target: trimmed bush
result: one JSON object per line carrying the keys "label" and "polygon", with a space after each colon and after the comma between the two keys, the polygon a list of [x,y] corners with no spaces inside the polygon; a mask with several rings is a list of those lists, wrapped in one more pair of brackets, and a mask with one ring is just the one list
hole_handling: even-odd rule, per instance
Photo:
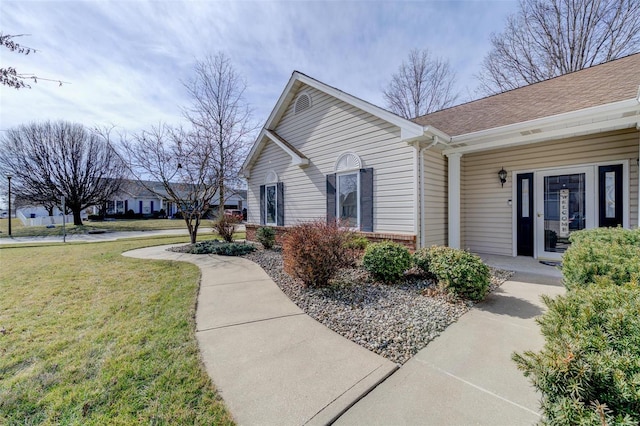
{"label": "trimmed bush", "polygon": [[397,243],[388,241],[371,244],[366,248],[363,260],[363,267],[376,278],[384,282],[391,283],[398,281],[403,275],[405,271],[411,268],[412,264],[412,258],[407,248]]}
{"label": "trimmed bush", "polygon": [[563,255],[562,271],[564,278],[564,284],[567,290],[590,285],[602,278],[608,278],[614,285],[621,285],[640,278],[640,229],[631,230],[620,228],[596,228],[572,233],[570,239],[572,244]]}
{"label": "trimmed bush", "polygon": [[276,230],[270,227],[259,227],[256,232],[256,238],[258,242],[262,244],[265,249],[271,249],[275,244]]}
{"label": "trimmed bush", "polygon": [[229,243],[233,241],[233,235],[235,231],[237,224],[241,221],[234,216],[222,214],[212,222],[212,226],[215,232],[217,232],[223,240]]}
{"label": "trimmed bush", "polygon": [[240,256],[252,252],[256,249],[253,245],[241,243],[235,243],[223,242],[212,240],[199,242],[191,246],[187,253],[196,254],[212,254],[228,256]]}
{"label": "trimmed bush", "polygon": [[554,299],[543,297],[548,310],[538,321],[546,340],[544,348],[538,354],[530,351],[520,354],[514,354],[512,358],[537,389],[542,392],[543,424],[572,425],[583,424],[640,425],[640,314],[640,289],[637,282],[623,285],[612,285],[610,278],[598,278],[591,286],[578,288]]}
{"label": "trimmed bush", "polygon": [[414,261],[418,267],[437,278],[448,290],[459,296],[473,300],[482,300],[487,294],[490,283],[490,274],[488,266],[476,255],[463,250],[440,246],[419,249],[414,255]]}
{"label": "trimmed bush", "polygon": [[353,250],[363,251],[367,248],[370,243],[366,237],[353,233],[347,240],[344,244],[345,248]]}
{"label": "trimmed bush", "polygon": [[313,222],[304,223],[288,229],[283,241],[283,259],[285,272],[293,277],[301,280],[306,286],[315,287],[326,286],[340,268],[352,265],[356,262],[352,251],[344,247],[345,242],[350,238],[351,232],[338,226],[335,222],[327,225],[326,221],[318,220]]}

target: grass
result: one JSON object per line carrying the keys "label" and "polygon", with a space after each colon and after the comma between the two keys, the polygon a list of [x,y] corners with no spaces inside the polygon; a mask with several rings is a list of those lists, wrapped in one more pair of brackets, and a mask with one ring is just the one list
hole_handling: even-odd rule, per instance
{"label": "grass", "polygon": [[21,424],[109,425],[142,424],[155,425],[232,424],[231,418],[202,366],[195,336],[195,308],[198,289],[199,271],[195,265],[177,262],[137,260],[120,256],[123,251],[145,246],[189,241],[187,236],[124,240],[113,242],[37,246],[13,245],[0,248],[0,412],[0,424]]}
{"label": "grass", "polygon": [[[84,221],[82,226],[66,225],[66,229],[67,235],[86,233],[93,230],[101,230],[109,232],[130,231],[141,231],[175,229],[187,229],[184,219],[149,219],[147,220],[122,220],[106,221],[102,222],[98,221]],[[62,225],[58,225],[54,228],[46,228],[46,226],[41,226],[25,227],[19,219],[12,219],[12,237],[47,236],[62,236]],[[8,219],[0,219],[0,238],[4,237],[8,237]],[[199,234],[208,233],[211,229],[211,220],[205,220],[200,223]]]}

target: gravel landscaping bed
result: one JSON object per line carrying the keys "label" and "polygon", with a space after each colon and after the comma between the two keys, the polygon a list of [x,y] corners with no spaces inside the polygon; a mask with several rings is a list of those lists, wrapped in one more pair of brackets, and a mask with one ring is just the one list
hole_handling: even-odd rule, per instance
{"label": "gravel landscaping bed", "polygon": [[[274,250],[259,250],[244,257],[260,265],[290,299],[309,315],[326,326],[356,343],[397,363],[404,363],[437,336],[448,326],[473,306],[473,302],[462,300],[440,292],[434,282],[416,273],[409,273],[404,280],[397,284],[390,285],[375,282],[363,268],[344,269],[328,288],[307,288],[284,272],[281,253]],[[513,274],[508,271],[491,269],[491,292]]]}

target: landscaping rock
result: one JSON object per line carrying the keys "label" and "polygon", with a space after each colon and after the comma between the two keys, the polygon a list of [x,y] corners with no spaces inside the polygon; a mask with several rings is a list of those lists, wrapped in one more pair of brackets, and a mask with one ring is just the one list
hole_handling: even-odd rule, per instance
{"label": "landscaping rock", "polygon": [[[343,269],[333,281],[331,286],[320,288],[306,288],[302,283],[283,272],[282,256],[280,252],[268,250],[260,250],[245,256],[262,267],[290,299],[309,315],[331,329],[354,342],[399,364],[404,363],[437,336],[448,326],[473,306],[473,302],[460,299],[438,290],[435,282],[413,271],[397,284],[385,284],[377,282],[362,268]],[[492,269],[491,292],[513,273]]]}

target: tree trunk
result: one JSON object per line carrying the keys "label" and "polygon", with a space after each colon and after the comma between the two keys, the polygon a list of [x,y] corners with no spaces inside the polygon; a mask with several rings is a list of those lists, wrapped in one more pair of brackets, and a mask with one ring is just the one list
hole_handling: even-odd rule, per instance
{"label": "tree trunk", "polygon": [[[81,210],[79,209],[73,209],[72,211],[73,213],[74,225],[78,226],[82,226],[83,225],[81,217]],[[62,213],[65,214],[65,212]]]}

